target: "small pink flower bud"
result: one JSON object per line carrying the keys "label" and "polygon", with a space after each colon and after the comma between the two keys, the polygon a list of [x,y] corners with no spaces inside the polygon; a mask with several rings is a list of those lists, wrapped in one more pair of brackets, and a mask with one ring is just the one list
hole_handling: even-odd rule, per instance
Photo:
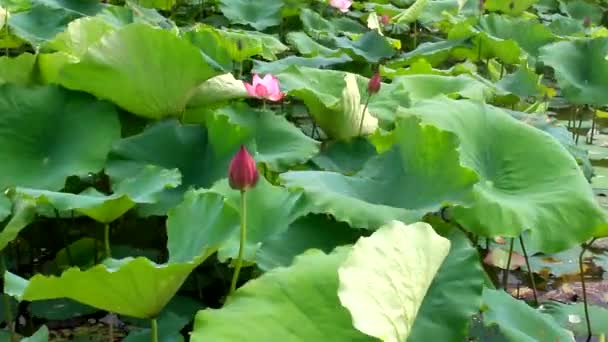
{"label": "small pink flower bud", "polygon": [[374,94],[378,92],[380,90],[381,86],[381,79],[380,74],[377,70],[369,81],[368,86],[368,94]]}
{"label": "small pink flower bud", "polygon": [[259,178],[256,163],[244,145],[241,145],[239,150],[230,163],[229,168],[229,186],[233,189],[244,191],[255,186]]}
{"label": "small pink flower bud", "polygon": [[583,26],[586,28],[590,27],[592,23],[591,18],[589,16],[585,16],[583,23]]}
{"label": "small pink flower bud", "polygon": [[389,24],[391,19],[389,15],[385,14],[383,15],[382,15],[380,19],[382,24],[384,25],[388,25]]}

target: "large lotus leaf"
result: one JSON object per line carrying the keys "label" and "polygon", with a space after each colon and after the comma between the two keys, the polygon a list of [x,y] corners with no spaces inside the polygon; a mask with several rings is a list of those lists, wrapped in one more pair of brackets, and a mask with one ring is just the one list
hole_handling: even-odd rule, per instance
{"label": "large lotus leaf", "polygon": [[522,301],[517,300],[504,291],[484,288],[483,293],[483,301],[485,309],[483,312],[484,323],[486,326],[497,325],[503,335],[507,337],[509,341],[525,342],[546,341],[572,341],[573,337],[571,332],[565,329],[561,328],[553,318],[534,309]]}
{"label": "large lotus leaf", "polygon": [[[65,65],[60,74],[58,82],[67,88],[89,92],[101,98],[108,99],[134,114],[149,118],[157,118],[180,115],[196,87],[216,73],[205,60],[197,48],[168,31],[154,28],[146,24],[134,23],[108,34],[96,44],[92,45],[78,63]],[[172,64],[168,61],[180,61]]]}
{"label": "large lotus leaf", "polygon": [[462,97],[480,101],[488,99],[494,94],[495,89],[484,83],[468,75],[451,76],[429,75],[408,75],[395,78],[392,84],[402,84],[404,92],[405,90],[413,103],[422,100],[444,95]]}
{"label": "large lotus leaf", "polygon": [[144,257],[119,259],[106,259],[104,263],[83,271],[76,267],[68,269],[59,276],[46,276],[38,274],[27,280],[7,271],[4,275],[5,287],[5,293],[15,297],[20,301],[25,300],[30,301],[63,298],[68,298],[103,310],[140,318],[155,318],[163,308],[175,294],[190,273],[202,260],[185,263],[156,264]]}
{"label": "large lotus leaf", "polygon": [[162,10],[171,10],[174,5],[176,4],[177,0],[138,0],[137,2],[140,6],[144,7],[161,9]]}
{"label": "large lotus leaf", "polygon": [[481,179],[474,189],[474,202],[470,208],[456,206],[454,213],[457,221],[465,228],[482,236],[518,236],[523,230],[531,230],[532,245],[544,252],[552,253],[571,247],[586,240],[595,234],[605,221],[605,217],[595,200],[590,187],[575,160],[563,146],[551,136],[515,119],[499,108],[466,100],[426,100],[402,112],[419,116],[424,123],[433,125],[456,134],[460,141],[460,159],[464,165],[474,170]]}
{"label": "large lotus leaf", "polygon": [[442,63],[449,57],[452,50],[457,47],[463,47],[467,48],[472,47],[465,39],[454,39],[452,40],[447,40],[435,42],[425,42],[419,45],[413,50],[405,53],[387,63],[387,67],[395,68],[409,65],[422,58],[429,62],[432,66],[436,66]]}
{"label": "large lotus leaf", "polygon": [[[554,41],[555,37],[549,29],[544,25],[538,22],[521,18],[511,18],[494,14],[482,17],[478,24],[477,28],[491,37],[504,40],[512,40],[516,42],[518,46],[532,56],[537,56],[539,48]],[[481,44],[487,43],[485,39]]]}
{"label": "large lotus leaf", "polygon": [[68,211],[73,210],[88,216],[97,221],[103,223],[109,223],[121,216],[136,204],[126,195],[113,195],[107,196],[90,187],[79,194],[75,194],[23,188],[15,188],[18,195],[34,199],[42,205],[49,204],[59,211]]}
{"label": "large lotus leaf", "polygon": [[239,230],[240,217],[238,211],[226,205],[223,197],[218,194],[200,190],[187,192],[184,197],[184,201],[169,211],[167,222],[167,231],[168,239],[167,248],[169,252],[169,262],[176,263],[189,261],[204,253],[211,254],[228,238],[235,232]]}
{"label": "large lotus leaf", "polygon": [[577,104],[585,104],[601,106],[608,104],[605,94],[608,92],[608,62],[605,58],[608,53],[608,38],[596,38],[571,41],[562,41],[543,47],[540,52],[540,59],[555,70],[555,76],[563,94],[568,101]]}
{"label": "large lotus leaf", "polygon": [[308,8],[302,8],[300,11],[300,19],[304,27],[305,31],[313,36],[319,36],[323,34],[337,35],[341,35],[345,33],[356,34],[369,32],[369,29],[358,22],[348,18],[341,17],[330,19],[325,19],[320,13]]}
{"label": "large lotus leaf", "polygon": [[[568,304],[550,301],[543,303],[541,312],[551,315],[563,328],[573,331],[578,336],[587,336],[587,330],[585,316],[585,309],[583,303]],[[589,305],[588,308],[591,325],[592,334],[599,336],[601,334],[608,334],[608,311],[606,308],[594,305]]]}
{"label": "large lotus leaf", "polygon": [[[267,239],[288,229],[289,225],[298,218],[308,213],[306,202],[301,191],[289,191],[284,188],[272,185],[261,176],[256,187],[246,192],[247,215],[246,219],[247,227],[247,237],[244,248],[244,259],[253,261],[260,243]],[[220,194],[226,199],[225,203],[236,211],[240,212],[241,199],[240,192],[230,188],[228,180],[224,179],[213,186],[210,191]],[[239,230],[235,230],[218,252],[218,259],[223,261],[229,258],[234,258],[238,255],[240,238]]]}
{"label": "large lotus leaf", "polygon": [[520,97],[525,98],[533,96],[537,96],[541,94],[540,76],[534,73],[534,71],[524,67],[520,67],[514,72],[505,76],[501,80],[496,83],[497,87],[509,92]]}
{"label": "large lotus leaf", "polygon": [[461,59],[467,58],[471,60],[486,60],[492,58],[498,58],[502,63],[511,64],[519,64],[522,55],[520,47],[513,39],[507,38],[505,39],[493,36],[492,34],[484,31],[480,28],[475,26],[471,23],[470,20],[462,21],[452,27],[448,34],[448,39],[455,40],[470,39],[473,43],[473,48],[469,49],[461,48],[455,48],[453,52],[454,57]]}
{"label": "large lotus leaf", "polygon": [[250,97],[242,81],[235,78],[232,73],[227,73],[222,75],[216,76],[209,79],[197,87],[188,103],[188,107],[193,107],[206,106],[228,102],[229,100]]}
{"label": "large lotus leaf", "polygon": [[[304,163],[318,153],[320,143],[306,135],[282,116],[278,116],[269,111],[261,111],[255,110],[243,104],[238,104],[218,109],[214,114],[212,118],[208,118],[206,122],[215,153],[232,157],[237,145],[245,143],[250,147],[250,152],[255,154],[255,161],[265,163],[271,170],[282,171],[293,165]],[[228,132],[234,132],[233,139],[228,139]]]}
{"label": "large lotus leaf", "polygon": [[100,17],[86,17],[75,20],[69,23],[65,31],[58,34],[50,41],[45,44],[44,48],[66,53],[79,59],[84,56],[90,46],[98,42],[106,34],[115,30],[116,27]]}
{"label": "large lotus leaf", "polygon": [[361,170],[368,160],[377,154],[376,149],[367,139],[357,139],[349,141],[328,142],[320,153],[314,157],[312,161],[318,166],[325,171],[330,171],[337,172],[348,175],[352,175]]}
{"label": "large lotus leaf", "polygon": [[49,341],[49,331],[46,325],[42,325],[32,336],[21,339],[22,342],[45,342]]}
{"label": "large lotus leaf", "polygon": [[254,60],[254,67],[251,71],[260,74],[279,74],[292,65],[311,68],[320,69],[340,64],[351,62],[352,60],[347,54],[343,54],[336,57],[323,57],[319,56],[315,57],[301,57],[293,55],[271,62],[265,62],[257,60]]}
{"label": "large lotus leaf", "polygon": [[283,0],[220,0],[220,8],[223,14],[233,23],[249,25],[258,30],[262,30],[280,24],[281,20],[281,11],[284,5]]}
{"label": "large lotus leaf", "polygon": [[522,13],[539,0],[487,0],[485,2],[484,9],[491,11],[497,11],[508,14],[513,15],[518,15]]}
{"label": "large lotus leaf", "polygon": [[4,250],[9,244],[11,242],[18,236],[19,232],[35,219],[36,209],[36,203],[32,200],[24,198],[16,198],[11,218],[0,233],[0,251]]}
{"label": "large lotus leaf", "polygon": [[0,159],[3,163],[0,173],[0,189],[10,186],[21,186],[55,191],[63,188],[66,176],[77,175],[100,170],[104,165],[112,143],[119,138],[120,128],[117,115],[113,107],[107,103],[99,102],[90,96],[69,91],[53,86],[26,88],[6,84],[0,86],[0,153]]}
{"label": "large lotus leaf", "polygon": [[43,4],[52,8],[61,9],[68,12],[72,12],[80,16],[92,16],[98,13],[103,10],[106,5],[96,0],[34,0],[33,3]]}
{"label": "large lotus leaf", "polygon": [[369,31],[358,38],[357,40],[353,41],[345,37],[334,37],[333,43],[337,47],[345,50],[351,53],[351,57],[360,59],[372,63],[377,63],[383,59],[386,59],[394,55],[396,52],[386,38],[375,31]]}
{"label": "large lotus leaf", "polygon": [[319,55],[328,57],[333,56],[340,54],[340,50],[331,49],[317,42],[304,32],[291,32],[286,35],[287,42],[294,47],[302,56],[311,57],[317,56]]}
{"label": "large lotus leaf", "polygon": [[592,3],[580,0],[571,0],[566,2],[564,1],[559,1],[559,6],[561,11],[567,14],[571,17],[582,21],[587,17],[595,24],[599,24],[602,20],[603,13],[604,9],[597,4]]}
{"label": "large lotus leaf", "polygon": [[358,240],[338,270],[339,276],[339,284],[338,295],[342,305],[350,311],[354,327],[367,334],[390,342],[405,341],[410,334],[421,304],[434,277],[447,255],[450,248],[450,242],[436,233],[429,224],[420,222],[408,225],[395,220],[381,227],[369,237],[363,237]]}
{"label": "large lotus leaf", "polygon": [[432,340],[449,341],[461,341],[466,340],[468,326],[472,315],[478,312],[481,306],[481,299],[485,273],[481,265],[478,251],[470,242],[466,235],[459,230],[453,229],[447,236],[451,243],[450,251],[433,280],[420,308],[410,336],[408,341],[428,341]]}
{"label": "large lotus leaf", "polygon": [[27,85],[32,83],[33,79],[34,69],[36,61],[36,56],[29,53],[23,53],[16,57],[10,57],[6,56],[0,57],[0,84],[9,83],[13,83],[21,85]]}
{"label": "large lotus leaf", "polygon": [[418,209],[423,212],[436,210],[446,203],[467,203],[473,186],[478,180],[473,171],[460,165],[458,149],[458,140],[453,134],[441,131],[430,125],[420,125],[416,119],[410,118],[398,122],[393,138],[396,145],[390,150],[373,158],[365,164],[364,169],[353,176],[347,176],[333,172],[305,171],[290,171],[279,176],[288,187],[302,188],[309,197],[314,212],[330,213],[340,221],[348,222],[351,226],[374,229],[393,219],[399,219],[407,223],[414,222],[420,218]]}
{"label": "large lotus leaf", "polygon": [[[340,139],[350,138],[358,135],[361,116],[367,95],[367,86],[369,79],[358,75],[340,71],[322,70],[312,68],[292,66],[277,75],[281,83],[281,87],[291,95],[303,100],[315,120],[328,136]],[[409,106],[409,99],[402,84],[382,84],[381,91],[370,98],[363,126],[362,133],[371,133],[377,126],[375,116],[383,118],[392,118],[396,109],[400,106]]]}
{"label": "large lotus leaf", "polygon": [[[329,338],[333,341],[372,341],[376,340],[354,329],[348,311],[340,305],[337,293],[338,289],[338,268],[345,258],[349,249],[342,247],[327,255],[317,250],[311,250],[297,257],[293,265],[286,268],[276,268],[249,282],[235,292],[221,309],[208,309],[197,312],[190,341],[275,341],[323,341]],[[237,330],[231,322],[240,322]]]}
{"label": "large lotus leaf", "polygon": [[255,256],[255,260],[257,267],[265,271],[269,270],[276,267],[286,267],[292,264],[295,257],[311,248],[320,249],[329,254],[335,247],[354,243],[365,231],[357,230],[353,229],[347,224],[333,220],[327,215],[319,214],[312,214],[300,218],[292,223],[287,231],[274,235],[263,241]]}
{"label": "large lotus leaf", "polygon": [[152,165],[147,165],[142,168],[140,172],[131,177],[124,179],[119,183],[113,189],[116,194],[127,194],[135,203],[156,203],[160,198],[160,193],[167,189],[172,189],[178,187],[181,183],[181,175],[178,169],[175,168],[170,170]]}
{"label": "large lotus leaf", "polygon": [[8,25],[13,33],[20,38],[28,42],[36,47],[51,39],[57,34],[63,31],[69,22],[80,17],[77,13],[60,8],[52,8],[41,4],[37,4],[27,11],[11,14],[8,20]]}
{"label": "large lotus leaf", "polygon": [[0,222],[4,221],[7,217],[11,215],[12,206],[13,206],[11,201],[6,195],[3,191],[1,194],[0,192]]}

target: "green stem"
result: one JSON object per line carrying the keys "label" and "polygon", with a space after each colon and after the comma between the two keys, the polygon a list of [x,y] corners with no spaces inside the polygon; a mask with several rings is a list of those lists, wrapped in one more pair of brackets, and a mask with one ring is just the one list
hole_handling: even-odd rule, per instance
{"label": "green stem", "polygon": [[506,266],[503,274],[502,285],[503,289],[507,292],[507,287],[509,270],[511,262],[514,245],[514,238],[510,238],[510,247]]}
{"label": "green stem", "polygon": [[522,250],[525,260],[529,275],[530,282],[532,287],[534,300],[535,301],[535,305],[538,306],[538,299],[536,286],[533,272],[530,265],[527,253],[525,247],[523,239],[524,238],[520,235],[519,239]]}
{"label": "green stem", "polygon": [[369,93],[367,98],[363,109],[362,111],[360,123],[359,125],[358,136],[361,136],[362,132],[362,129],[365,116],[367,108],[368,108],[369,101],[372,95],[373,94]]}
{"label": "green stem", "polygon": [[157,319],[155,318],[153,319],[151,319],[151,341],[154,342],[158,342],[158,328]]}
{"label": "green stem", "polygon": [[65,245],[66,253],[69,265],[73,267],[74,264],[70,248],[69,242],[67,238],[68,230],[65,226],[61,220],[60,214],[58,210],[54,208],[56,219],[58,220],[61,231],[62,236],[64,245]]}
{"label": "green stem", "polygon": [[110,238],[110,226],[107,222],[104,227],[104,241],[106,256],[106,258],[111,258]]}
{"label": "green stem", "polygon": [[[10,336],[10,342],[15,341],[15,328],[13,322],[13,318],[11,305],[10,300],[10,296],[4,294],[4,300],[5,310],[7,325],[9,326]],[[5,258],[4,253],[0,253],[0,267],[3,275],[7,270]],[[5,294],[7,289],[4,289]]]}
{"label": "green stem", "polygon": [[244,248],[246,237],[246,191],[241,189],[241,212],[240,239],[238,256],[236,262],[235,268],[233,276],[231,283],[229,295],[232,295],[236,289],[236,287],[243,261]]}
{"label": "green stem", "polygon": [[591,340],[592,334],[591,324],[588,310],[588,306],[586,288],[583,265],[583,257],[586,250],[592,245],[596,238],[593,238],[587,245],[583,244],[581,252],[579,256],[579,269],[581,280],[582,289],[584,306],[585,317],[588,336],[587,341]]}

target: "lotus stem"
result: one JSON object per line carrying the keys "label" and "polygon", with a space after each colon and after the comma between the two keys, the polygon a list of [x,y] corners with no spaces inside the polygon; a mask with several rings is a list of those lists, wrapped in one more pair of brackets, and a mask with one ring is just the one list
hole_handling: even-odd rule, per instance
{"label": "lotus stem", "polygon": [[593,144],[594,134],[594,133],[596,126],[596,113],[594,110],[592,120],[591,133],[589,137],[588,144]]}
{"label": "lotus stem", "polygon": [[536,306],[539,304],[538,299],[536,286],[533,272],[530,265],[527,253],[525,247],[523,239],[524,238],[520,235],[519,239],[522,250],[525,260],[527,269],[528,269],[529,278],[530,282],[533,292],[534,301]]}
{"label": "lotus stem", "polygon": [[246,238],[246,191],[241,189],[241,214],[240,231],[240,235],[239,250],[234,272],[231,283],[230,289],[229,296],[233,294],[236,289],[236,287],[243,261],[243,257]]}
{"label": "lotus stem", "polygon": [[106,223],[104,226],[104,242],[105,248],[106,258],[111,258],[110,237],[110,227],[109,223]]}
{"label": "lotus stem", "polygon": [[158,342],[158,326],[157,319],[155,318],[153,319],[151,319],[151,341],[154,342]]}
{"label": "lotus stem", "polygon": [[511,262],[514,245],[514,238],[510,238],[510,245],[508,257],[507,262],[505,269],[503,273],[502,286],[505,291],[507,291],[507,286],[509,270]]}
{"label": "lotus stem", "polygon": [[[4,288],[4,302],[6,317],[6,321],[9,328],[10,334],[10,340],[11,342],[15,341],[15,327],[13,323],[13,317],[11,305],[10,298],[6,293]],[[0,253],[0,267],[2,270],[3,276],[7,269],[4,253]],[[6,286],[6,283],[3,284]]]}
{"label": "lotus stem", "polygon": [[368,108],[369,101],[372,95],[373,94],[369,93],[366,100],[365,104],[363,108],[359,126],[358,135],[359,136],[361,136],[362,132],[362,129],[365,116],[367,108]]}
{"label": "lotus stem", "polygon": [[[74,265],[74,264],[70,248],[69,242],[66,235],[67,235],[67,230],[64,225],[60,223],[59,225],[62,229],[61,233],[65,247],[68,262],[70,266]],[[54,210],[56,218],[61,223],[61,219],[59,211],[55,208]],[[73,216],[73,211],[72,214]]]}
{"label": "lotus stem", "polygon": [[586,342],[590,341],[592,336],[592,332],[590,318],[588,310],[588,306],[586,288],[583,265],[583,257],[585,252],[594,242],[597,238],[593,238],[587,245],[583,244],[581,252],[579,256],[579,269],[581,281],[583,297],[584,309],[586,324],[588,335]]}
{"label": "lotus stem", "polygon": [[575,144],[578,144],[580,133],[580,132],[582,125],[583,118],[583,114],[579,112],[579,119],[578,128],[576,129],[576,133]]}

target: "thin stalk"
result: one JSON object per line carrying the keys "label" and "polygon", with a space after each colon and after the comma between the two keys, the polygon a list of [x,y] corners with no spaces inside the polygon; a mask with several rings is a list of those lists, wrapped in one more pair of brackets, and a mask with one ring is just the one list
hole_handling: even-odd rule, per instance
{"label": "thin stalk", "polygon": [[579,256],[579,269],[581,280],[582,289],[584,306],[585,317],[587,330],[588,334],[587,341],[590,341],[592,334],[591,324],[588,310],[588,306],[586,288],[583,265],[583,257],[586,250],[592,245],[596,238],[593,238],[587,245],[583,244],[582,246],[582,250]]}
{"label": "thin stalk", "polygon": [[502,286],[505,291],[507,291],[507,286],[509,270],[511,262],[514,245],[514,238],[510,238],[510,246],[509,251],[506,268],[505,269],[503,273]]}
{"label": "thin stalk", "polygon": [[413,26],[413,49],[416,49],[417,43],[417,30],[418,32],[417,25],[417,21],[414,21]]}
{"label": "thin stalk", "polygon": [[66,235],[67,235],[67,230],[66,228],[60,220],[61,220],[59,211],[56,209],[54,209],[55,214],[56,218],[58,221],[62,231],[61,233],[64,245],[65,245],[66,253],[69,265],[71,266],[74,265],[74,264],[69,244],[69,242]]}
{"label": "thin stalk", "polygon": [[239,249],[238,256],[236,262],[235,269],[231,283],[230,289],[229,296],[233,294],[236,289],[236,287],[243,261],[244,247],[246,236],[246,191],[241,189],[241,213],[240,232],[240,236]]}
{"label": "thin stalk", "polygon": [[369,102],[370,99],[372,95],[371,93],[368,93],[368,97],[367,98],[363,109],[362,112],[360,123],[359,125],[358,136],[361,136],[362,132],[362,128],[366,112]]}
{"label": "thin stalk", "polygon": [[151,319],[151,341],[154,342],[158,342],[158,326],[157,319],[155,318],[153,319]]}
{"label": "thin stalk", "polygon": [[505,68],[504,64],[502,63],[501,62],[500,77],[498,78],[502,79],[504,74]]}
{"label": "thin stalk", "polygon": [[525,247],[523,239],[524,238],[520,235],[519,239],[522,250],[525,260],[528,271],[529,276],[531,285],[532,286],[534,301],[536,306],[538,306],[539,301],[538,303],[537,291],[533,272],[530,265],[527,253]]}
{"label": "thin stalk", "polygon": [[[15,341],[15,327],[13,323],[13,317],[11,305],[10,300],[10,296],[6,295],[2,297],[4,297],[4,302],[6,318],[7,323],[9,327],[10,335],[10,342]],[[0,253],[0,266],[3,276],[7,269],[4,253]],[[6,284],[3,285],[6,286]]]}
{"label": "thin stalk", "polygon": [[594,134],[595,129],[596,125],[596,115],[594,110],[592,121],[591,133],[589,139],[588,144],[593,144]]}
{"label": "thin stalk", "polygon": [[110,238],[110,226],[107,222],[104,226],[104,241],[106,256],[106,258],[111,258]]}

